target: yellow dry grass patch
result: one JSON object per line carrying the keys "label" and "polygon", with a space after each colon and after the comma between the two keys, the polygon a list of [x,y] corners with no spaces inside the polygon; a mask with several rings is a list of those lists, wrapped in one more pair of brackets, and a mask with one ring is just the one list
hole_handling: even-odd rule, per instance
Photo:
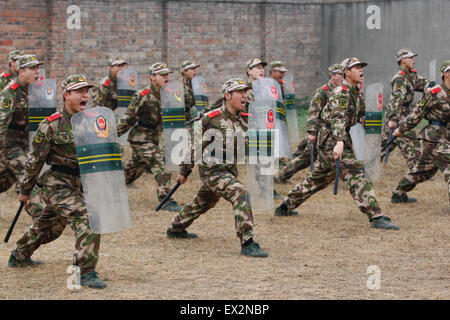
{"label": "yellow dry grass patch", "polygon": [[[138,189],[128,189],[133,228],[124,232],[102,236],[99,263],[97,269],[101,278],[107,280],[108,288],[102,291],[86,289],[72,291],[66,288],[66,269],[71,265],[74,242],[73,231],[68,227],[59,239],[38,249],[32,258],[44,261],[45,265],[36,268],[16,269],[7,268],[7,260],[16,242],[32,221],[26,214],[22,215],[8,244],[0,245],[0,299],[450,299],[450,243],[447,187],[440,172],[433,179],[418,186],[409,196],[418,197],[418,204],[390,204],[391,192],[407,169],[405,162],[396,150],[391,156],[389,166],[385,168],[381,181],[375,184],[377,197],[384,213],[400,226],[400,231],[371,230],[366,217],[359,212],[350,195],[341,185],[338,196],[333,196],[331,186],[315,195],[298,208],[299,217],[274,217],[273,211],[254,212],[256,241],[271,255],[265,259],[241,257],[239,242],[235,234],[232,207],[222,199],[216,207],[198,219],[188,230],[199,235],[197,240],[169,240],[164,233],[175,213],[164,211],[154,212],[157,203],[154,177],[145,173],[135,184]],[[3,239],[17,209],[18,204],[14,189],[0,195],[0,233]],[[201,185],[196,168],[187,183],[174,196],[181,205],[192,200]],[[366,285],[369,265],[378,265],[381,270],[381,289],[369,290]],[[275,186],[279,193],[285,196],[295,182],[299,182],[307,173],[308,169],[291,178],[292,184]]]}

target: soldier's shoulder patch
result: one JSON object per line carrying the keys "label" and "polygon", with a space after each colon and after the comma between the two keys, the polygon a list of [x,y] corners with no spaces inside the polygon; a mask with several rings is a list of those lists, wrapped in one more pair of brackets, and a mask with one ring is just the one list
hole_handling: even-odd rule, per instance
{"label": "soldier's shoulder patch", "polygon": [[55,113],[45,119],[49,122],[51,122],[58,119],[62,117],[63,116],[59,113]]}
{"label": "soldier's shoulder patch", "polygon": [[8,78],[7,77],[11,76],[11,74],[7,72],[4,72],[4,74],[3,72],[1,76],[4,78]]}
{"label": "soldier's shoulder patch", "polygon": [[141,90],[140,95],[144,97],[144,96],[148,95],[151,91],[150,89],[146,89],[142,91]]}
{"label": "soldier's shoulder patch", "polygon": [[3,98],[2,107],[2,108],[7,110],[8,108],[9,110],[12,104],[12,101],[10,99],[6,98],[4,100]]}
{"label": "soldier's shoulder patch", "polygon": [[207,116],[211,119],[221,114],[221,111],[219,110],[214,110],[216,111],[212,111],[208,113],[207,112]]}
{"label": "soldier's shoulder patch", "polygon": [[111,82],[110,79],[106,79],[103,84],[106,88],[107,87],[109,86]]}
{"label": "soldier's shoulder patch", "polygon": [[348,100],[348,96],[345,94],[339,94],[334,98],[336,98],[338,102],[338,106],[343,109],[345,109],[347,105]]}
{"label": "soldier's shoulder patch", "polygon": [[439,93],[442,89],[439,85],[437,86],[436,86],[430,89],[430,93],[435,94]]}
{"label": "soldier's shoulder patch", "polygon": [[421,99],[418,104],[420,107],[426,106],[425,105],[426,102],[425,99]]}
{"label": "soldier's shoulder patch", "polygon": [[322,86],[321,89],[324,90],[329,90],[329,87],[325,85],[326,86]]}
{"label": "soldier's shoulder patch", "polygon": [[10,86],[11,89],[16,90],[19,86],[20,85],[16,82],[14,83]]}
{"label": "soldier's shoulder patch", "polygon": [[33,141],[38,144],[42,143],[44,136],[44,134],[40,132],[37,132],[37,133],[34,138]]}

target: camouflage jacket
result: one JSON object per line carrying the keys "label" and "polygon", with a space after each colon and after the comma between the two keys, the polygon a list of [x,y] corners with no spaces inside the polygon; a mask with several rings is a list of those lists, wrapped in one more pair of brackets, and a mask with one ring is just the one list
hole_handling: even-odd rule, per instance
{"label": "camouflage jacket", "polygon": [[38,177],[45,162],[50,165],[57,165],[72,169],[78,170],[78,165],[76,149],[74,142],[74,137],[72,131],[71,116],[64,108],[61,112],[57,112],[43,120],[40,124],[32,143],[33,151],[29,155],[25,168],[24,176],[21,182],[21,193],[29,196],[37,180],[39,185],[50,186],[71,186],[81,190],[81,179],[79,175],[75,176],[64,173],[56,172],[50,169],[44,173],[38,181]]}
{"label": "camouflage jacket", "polygon": [[18,144],[25,149],[28,150],[29,116],[28,86],[23,86],[18,78],[15,78],[0,94],[0,149],[12,145]]}
{"label": "camouflage jacket", "polygon": [[93,107],[98,106],[104,106],[109,108],[112,110],[116,110],[118,105],[117,86],[117,80],[115,79],[109,74],[107,77],[103,78],[100,84],[92,89],[92,99],[91,99]]}
{"label": "camouflage jacket", "polygon": [[[238,139],[234,139],[233,143],[233,147],[234,154],[227,157],[227,146],[231,146],[230,141],[232,135],[242,138],[242,142],[245,142],[247,128],[247,121],[243,119],[240,113],[234,115],[229,112],[223,104],[220,108],[209,112],[202,117],[202,134],[203,138],[202,149],[203,159],[202,164],[199,164],[199,172],[202,179],[206,178],[210,175],[219,171],[228,171],[237,176],[237,167],[236,160],[240,146],[245,148],[245,144],[240,144],[238,149]],[[180,175],[187,175],[188,170],[194,168],[194,146],[191,147],[191,164],[183,163],[180,167]],[[205,151],[205,150],[212,142],[217,149],[210,147]],[[217,137],[219,133],[222,138],[222,142],[218,142]],[[209,133],[214,136],[214,141],[208,138]],[[221,159],[213,158],[215,156],[219,157],[219,154],[223,154]],[[230,163],[226,163],[228,157]],[[211,153],[212,157],[206,156]]]}
{"label": "camouflage jacket", "polygon": [[389,103],[387,106],[386,115],[386,120],[399,121],[403,119],[409,114],[410,110],[409,108],[414,98],[414,92],[417,91],[423,92],[426,85],[430,82],[418,75],[416,70],[407,71],[406,69],[401,68],[394,76],[391,81],[392,90]]}
{"label": "camouflage jacket", "polygon": [[[399,124],[401,132],[406,132],[412,129],[424,118],[429,120],[429,124],[421,130],[421,137],[426,140],[434,142],[446,143],[447,145],[450,141],[450,89],[445,86],[445,83],[434,87],[425,89],[423,96],[406,119],[402,120]],[[432,125],[431,121],[436,121],[436,123]]]}
{"label": "camouflage jacket", "polygon": [[360,121],[360,118],[363,118],[365,114],[365,104],[363,96],[358,87],[352,87],[345,79],[341,86],[336,87],[332,92],[328,102],[322,111],[321,118],[325,123],[326,125],[320,128],[319,135],[318,144],[321,145],[330,133],[336,141],[344,141],[351,146],[351,140],[348,132],[350,128]]}
{"label": "camouflage jacket", "polygon": [[327,103],[332,91],[335,87],[335,86],[330,79],[328,83],[315,90],[311,99],[310,106],[308,110],[307,125],[307,131],[308,133],[316,136],[320,128],[320,124],[321,122],[320,117],[320,113]]}
{"label": "camouflage jacket", "polygon": [[153,143],[158,144],[162,129],[162,115],[160,91],[155,88],[153,84],[151,84],[146,87],[136,92],[133,96],[126,112],[122,117],[117,127],[117,131],[119,136],[127,132],[131,128],[128,138],[128,142],[139,143],[153,142]]}
{"label": "camouflage jacket", "polygon": [[14,79],[14,75],[12,71],[10,69],[9,72],[4,72],[0,74],[0,91],[1,91]]}
{"label": "camouflage jacket", "polygon": [[185,111],[186,121],[188,121],[192,119],[191,114],[191,110],[193,107],[195,111],[196,110],[195,103],[194,95],[192,85],[190,80],[187,80],[183,78],[184,91],[185,101]]}

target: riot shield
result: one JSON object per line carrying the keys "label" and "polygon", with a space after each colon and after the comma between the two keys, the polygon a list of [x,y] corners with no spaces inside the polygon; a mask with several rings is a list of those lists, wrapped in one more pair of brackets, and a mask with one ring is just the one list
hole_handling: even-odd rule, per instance
{"label": "riot shield", "polygon": [[99,234],[122,231],[131,227],[129,208],[120,148],[118,141],[114,112],[110,108],[97,106],[74,114],[71,119],[73,133],[81,176],[84,198],[87,208],[90,227],[94,233]]}
{"label": "riot shield", "polygon": [[248,155],[249,161],[247,173],[247,184],[250,202],[253,210],[268,210],[273,208],[273,176],[275,172],[277,161],[274,156],[274,141],[275,133],[274,126],[276,109],[279,105],[279,101],[273,93],[272,85],[277,83],[271,79],[259,79],[253,82],[253,86],[255,95],[255,100],[249,106],[249,113],[253,116],[249,117],[248,138]]}
{"label": "riot shield", "polygon": [[283,78],[284,82],[283,83],[285,106],[289,135],[290,143],[294,143],[296,147],[300,142],[299,131],[296,104],[295,90],[294,81],[293,75],[291,73],[287,73]]}
{"label": "riot shield", "polygon": [[165,161],[167,169],[172,170],[177,170],[179,166],[186,156],[186,152],[189,152],[189,147],[190,143],[189,138],[189,134],[185,124],[186,120],[185,113],[184,88],[182,81],[173,81],[161,88],[161,103],[162,111],[163,131],[165,154]]}
{"label": "riot shield", "polygon": [[56,112],[56,83],[54,79],[45,79],[43,80],[40,79],[29,85],[29,97],[28,95],[29,103],[29,139],[30,151],[32,151],[32,144],[33,138],[37,130],[39,125],[42,120]]}
{"label": "riot shield", "polygon": [[374,83],[366,87],[366,102],[365,125],[366,154],[365,163],[365,176],[372,181],[377,181],[380,177],[381,169],[381,165],[380,161],[381,157],[381,133],[382,127],[383,85],[382,83]]}
{"label": "riot shield", "polygon": [[366,152],[366,145],[364,128],[362,127],[361,123],[358,123],[353,126],[350,129],[349,133],[351,137],[353,149],[356,159],[359,160],[363,161],[365,160]]}
{"label": "riot shield", "polygon": [[[138,78],[137,71],[128,67],[127,69],[121,70],[117,73],[117,91],[118,105],[116,117],[117,120],[121,118],[126,111],[131,101],[133,94],[137,91],[138,85]],[[128,132],[119,138],[119,141],[121,145],[127,144]]]}
{"label": "riot shield", "polygon": [[[205,80],[203,76],[196,76],[191,80],[193,90],[195,103],[197,111],[197,116],[203,114],[203,110],[209,106],[209,100],[207,94],[207,89]],[[195,121],[193,125],[194,132],[201,133],[201,121]]]}
{"label": "riot shield", "polygon": [[292,158],[291,147],[290,148],[288,128],[286,117],[286,112],[282,100],[282,95],[281,88],[278,82],[271,78],[263,78],[252,82],[252,86],[254,93],[255,100],[268,101],[275,101],[276,108],[273,113],[269,114],[267,119],[265,120],[267,124],[267,128],[274,129],[274,158]]}

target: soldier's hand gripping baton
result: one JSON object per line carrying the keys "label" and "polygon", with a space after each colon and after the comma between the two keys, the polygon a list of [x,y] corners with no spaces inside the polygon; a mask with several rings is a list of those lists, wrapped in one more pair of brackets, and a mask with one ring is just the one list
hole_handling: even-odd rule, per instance
{"label": "soldier's hand gripping baton", "polygon": [[[158,211],[160,210],[176,191],[182,183],[178,182],[177,183],[170,191],[166,196],[160,203],[156,208],[155,210]],[[189,170],[186,176],[187,178],[191,172],[191,170]]]}
{"label": "soldier's hand gripping baton", "polygon": [[382,148],[381,150],[382,152],[387,148],[388,148],[391,143],[395,141],[397,137],[395,136],[391,138],[390,138]]}
{"label": "soldier's hand gripping baton", "polygon": [[13,230],[18,219],[20,215],[25,203],[21,201],[20,206],[17,212],[9,229],[5,237],[4,242],[6,243],[8,242]]}
{"label": "soldier's hand gripping baton", "polygon": [[[389,154],[390,150],[390,146],[388,145],[386,150],[384,162],[386,164],[388,161]],[[393,138],[392,137],[394,130],[395,129],[391,128],[389,134],[388,142],[389,141]]]}
{"label": "soldier's hand gripping baton", "polygon": [[340,166],[340,158],[336,159],[336,172],[335,176],[334,189],[333,194],[336,195],[337,195],[338,189],[339,176]]}
{"label": "soldier's hand gripping baton", "polygon": [[310,143],[310,167],[312,174],[314,171],[314,147],[312,143]]}
{"label": "soldier's hand gripping baton", "polygon": [[201,112],[196,118],[190,120],[185,123],[187,125],[189,125],[194,122],[201,119],[203,115]]}

